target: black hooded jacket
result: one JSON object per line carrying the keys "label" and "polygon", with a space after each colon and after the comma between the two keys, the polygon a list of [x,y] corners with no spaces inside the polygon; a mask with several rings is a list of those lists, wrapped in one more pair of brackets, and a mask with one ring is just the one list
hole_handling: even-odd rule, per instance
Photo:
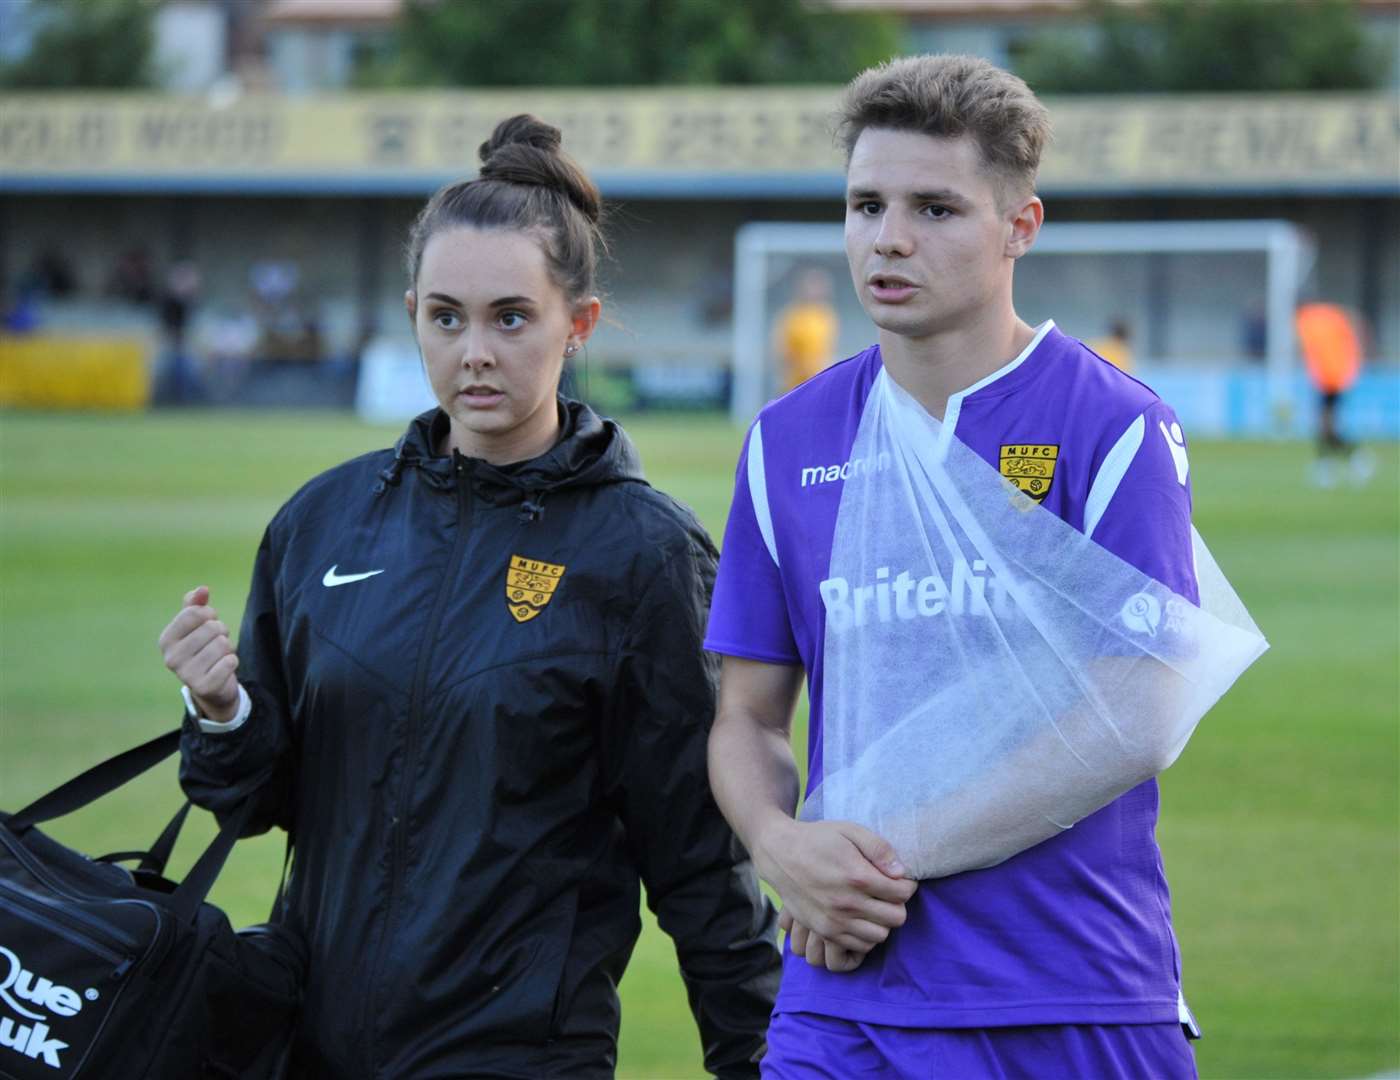
{"label": "black hooded jacket", "polygon": [[644,483],[635,451],[621,429],[578,403],[561,401],[565,437],[540,458],[508,467],[431,453],[447,429],[436,410],[415,420],[396,448],[359,457],[313,479],[277,513],[260,545],[238,646],[239,677],[254,703],[248,722],[231,732],[205,735],[190,721],[182,745],[181,781],[194,801],[224,814],[250,789],[260,801],[250,833],[281,825],[296,837],[285,915],[308,939],[311,964],[300,1042],[306,1075],[344,1078],[611,1076],[619,1018],[616,989],[640,929],[638,883],[675,946],[710,1071],[723,1076],[754,1076],[780,971],[774,920],[746,854],[720,815],[707,784],[705,743],[714,708],[716,666],[700,648],[717,553],[690,511]]}

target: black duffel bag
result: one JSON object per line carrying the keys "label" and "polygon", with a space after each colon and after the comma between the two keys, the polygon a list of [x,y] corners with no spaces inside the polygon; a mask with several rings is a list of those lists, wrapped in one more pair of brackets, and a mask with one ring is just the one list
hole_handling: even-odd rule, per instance
{"label": "black duffel bag", "polygon": [[[249,799],[224,821],[217,836],[178,886],[162,874],[190,804],[183,806],[149,851],[117,853],[94,860],[49,838],[35,826],[93,802],[178,751],[178,729],[99,764],[13,814],[0,813],[0,1077],[10,1080],[107,1080],[197,1080],[203,1078],[262,1080],[283,1075],[296,1019],[306,962],[304,944],[285,926],[276,922],[235,932],[222,910],[204,901],[252,808]],[[119,863],[138,860],[134,871]]]}

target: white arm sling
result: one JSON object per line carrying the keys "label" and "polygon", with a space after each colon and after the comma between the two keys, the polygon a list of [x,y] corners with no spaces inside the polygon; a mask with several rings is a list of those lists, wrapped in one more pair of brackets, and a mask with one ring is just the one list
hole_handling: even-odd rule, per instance
{"label": "white arm sling", "polygon": [[882,371],[872,388],[851,453],[852,469],[840,502],[828,577],[820,586],[826,611],[822,780],[805,803],[802,818],[857,821],[890,841],[915,878],[937,877],[995,864],[1060,832],[1174,762],[1202,716],[1268,645],[1193,528],[1199,607],[1137,570],[1019,492]]}

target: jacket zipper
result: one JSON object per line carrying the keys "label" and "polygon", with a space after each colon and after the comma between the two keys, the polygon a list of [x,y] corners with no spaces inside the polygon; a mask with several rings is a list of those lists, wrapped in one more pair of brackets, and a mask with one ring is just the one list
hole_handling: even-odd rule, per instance
{"label": "jacket zipper", "polygon": [[390,877],[390,893],[377,955],[370,974],[365,1030],[370,1052],[367,1056],[371,1077],[380,1074],[376,1059],[377,1043],[375,1017],[379,997],[381,972],[389,951],[406,858],[407,823],[417,749],[417,736],[422,702],[435,643],[449,592],[447,584],[454,580],[471,525],[472,507],[470,495],[475,462],[454,450],[453,457],[458,508],[457,528],[442,584],[438,590],[422,641],[418,663],[411,689],[401,783],[396,812],[390,823],[393,831]]}

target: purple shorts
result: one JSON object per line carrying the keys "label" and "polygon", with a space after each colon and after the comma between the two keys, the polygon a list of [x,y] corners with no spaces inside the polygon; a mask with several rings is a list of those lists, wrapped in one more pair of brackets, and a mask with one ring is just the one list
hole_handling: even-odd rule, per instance
{"label": "purple shorts", "polygon": [[1179,1023],[1084,1025],[1047,1025],[969,1029],[892,1027],[799,1012],[774,1014],[768,1033],[768,1051],[762,1062],[762,1080],[1022,1080],[1195,1080],[1197,1073],[1188,1041]]}

